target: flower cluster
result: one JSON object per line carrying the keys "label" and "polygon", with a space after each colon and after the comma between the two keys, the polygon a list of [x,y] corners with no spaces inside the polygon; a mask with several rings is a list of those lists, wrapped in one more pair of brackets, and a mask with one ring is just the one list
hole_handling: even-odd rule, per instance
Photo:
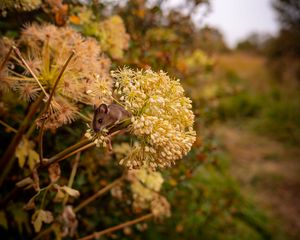
{"label": "flower cluster", "polygon": [[91,11],[85,8],[83,8],[79,14],[80,23],[82,27],[84,34],[95,37],[100,43],[101,49],[109,54],[112,58],[117,59],[122,59],[124,50],[128,49],[129,43],[129,36],[126,31],[122,18],[116,15],[109,18],[101,22],[96,22],[93,20],[93,16]]}
{"label": "flower cluster", "polygon": [[31,11],[41,6],[42,1],[40,0],[20,0],[16,1],[8,0],[1,0],[0,3],[0,10],[2,11],[2,15],[4,15],[5,17],[6,11],[6,10],[10,10],[25,11]]}
{"label": "flower cluster", "polygon": [[[111,88],[112,82],[109,74],[110,60],[102,55],[97,42],[93,39],[85,39],[78,33],[72,29],[67,27],[61,28],[46,24],[42,25],[33,24],[26,27],[22,32],[20,40],[20,48],[24,49],[24,58],[31,70],[36,76],[46,92],[50,93],[58,77],[63,66],[74,50],[75,54],[67,66],[62,76],[56,89],[54,98],[51,105],[49,120],[46,125],[47,128],[56,128],[73,120],[77,112],[76,102],[92,105],[102,102],[110,103]],[[20,66],[23,70],[22,74],[11,69],[10,74],[4,81],[9,81],[9,85],[15,90],[19,92],[21,98],[28,100],[33,100],[40,94],[42,89],[24,64],[19,58],[15,57],[15,64]]]}
{"label": "flower cluster", "polygon": [[155,217],[164,217],[162,216],[169,217],[170,215],[170,206],[167,200],[162,196],[158,194],[160,190],[163,182],[163,178],[159,172],[153,172],[146,169],[141,169],[137,170],[129,170],[127,178],[131,183],[131,189],[133,196],[133,208],[138,211],[140,209],[150,209],[152,213],[153,213]]}
{"label": "flower cluster", "polygon": [[176,160],[181,158],[188,153],[195,139],[196,134],[192,127],[194,120],[194,115],[191,109],[191,100],[184,96],[184,91],[178,80],[172,80],[163,72],[156,73],[151,70],[141,71],[143,70],[135,71],[125,68],[111,73],[115,80],[116,92],[120,97],[126,109],[132,113],[132,120],[131,133],[135,135],[139,142],[125,158],[120,161],[120,164],[127,166],[129,169],[145,167],[152,168],[171,166]]}
{"label": "flower cluster", "polygon": [[106,146],[107,148],[107,143],[111,144],[110,143],[110,139],[107,135],[107,132],[105,130],[101,132],[96,133],[92,130],[88,124],[88,128],[85,134],[85,137],[91,140],[95,143],[96,147],[100,147],[101,146],[105,148]]}
{"label": "flower cluster", "polygon": [[126,32],[126,30],[122,19],[118,16],[113,16],[100,23],[99,28],[99,38],[98,38],[101,44],[102,49],[105,51],[109,52],[110,56],[115,59],[121,59],[123,56],[123,51],[127,49],[129,45],[129,36]]}

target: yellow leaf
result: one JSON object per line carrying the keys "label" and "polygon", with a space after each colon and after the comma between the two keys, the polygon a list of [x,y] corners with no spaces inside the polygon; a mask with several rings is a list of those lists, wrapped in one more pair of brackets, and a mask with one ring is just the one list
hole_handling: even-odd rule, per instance
{"label": "yellow leaf", "polygon": [[51,223],[53,220],[53,216],[51,212],[49,211],[42,210],[38,210],[33,214],[32,218],[32,222],[34,226],[35,232],[39,232],[41,229],[43,221],[45,223]]}
{"label": "yellow leaf", "polygon": [[64,192],[59,189],[58,189],[57,193],[53,201],[56,202],[60,202],[64,199],[65,195]]}
{"label": "yellow leaf", "polygon": [[28,155],[28,149],[29,145],[28,141],[24,136],[22,140],[23,141],[21,141],[16,150],[16,157],[18,158],[18,162],[20,167],[23,168],[26,160],[26,158]]}
{"label": "yellow leaf", "polygon": [[41,214],[40,214],[42,210],[38,210],[33,214],[32,218],[32,222],[34,226],[35,232],[39,232],[41,229],[42,225],[42,221]]}
{"label": "yellow leaf", "polygon": [[31,170],[34,169],[35,165],[39,162],[39,156],[37,152],[31,149],[29,149],[28,156],[28,163],[29,167]]}

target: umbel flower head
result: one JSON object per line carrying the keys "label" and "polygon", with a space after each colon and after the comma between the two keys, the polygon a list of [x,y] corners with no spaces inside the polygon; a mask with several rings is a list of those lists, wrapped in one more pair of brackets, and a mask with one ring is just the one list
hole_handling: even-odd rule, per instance
{"label": "umbel flower head", "polygon": [[[37,77],[40,83],[49,95],[57,79],[64,64],[74,50],[75,54],[67,66],[62,76],[56,89],[54,98],[51,104],[50,119],[46,122],[51,122],[51,127],[55,128],[65,123],[72,121],[76,114],[76,102],[92,105],[102,102],[110,103],[111,88],[112,82],[109,74],[110,60],[102,55],[97,42],[93,39],[85,39],[78,33],[69,27],[60,28],[47,24],[41,25],[33,24],[27,26],[22,32],[20,40],[20,49],[24,49],[23,56],[32,71]],[[15,64],[20,66],[24,71],[20,73],[11,69],[9,77],[5,81],[9,80],[13,89],[18,91],[21,98],[28,100],[33,100],[41,93],[41,89],[37,82],[27,68],[19,58],[14,58]]]}
{"label": "umbel flower head", "polygon": [[129,45],[129,36],[126,32],[126,31],[122,18],[118,16],[113,16],[99,24],[99,40],[101,44],[101,46],[104,51],[108,51],[112,58],[119,59],[123,58],[123,51],[127,49]]}
{"label": "umbel flower head", "polygon": [[115,80],[116,91],[122,101],[125,108],[132,113],[132,123],[130,129],[131,133],[137,137],[138,142],[127,156],[120,161],[120,164],[127,166],[129,169],[145,167],[154,169],[158,167],[162,168],[170,166],[189,152],[195,139],[196,134],[193,129],[194,115],[191,109],[191,100],[184,96],[184,91],[179,81],[171,79],[167,74],[161,71],[157,73],[150,70],[145,71],[141,70],[135,71],[125,68],[121,70],[115,71],[111,73]]}
{"label": "umbel flower head", "polygon": [[155,217],[170,217],[170,206],[168,202],[164,197],[159,194],[163,181],[162,175],[158,172],[154,172],[143,168],[138,170],[132,170],[128,171],[127,178],[131,184],[131,190],[133,197],[133,204],[132,206],[134,210],[138,211],[141,209],[150,209],[152,213],[153,213]]}
{"label": "umbel flower head", "polygon": [[123,21],[121,17],[117,15],[110,17],[105,20],[101,22],[97,22],[93,20],[93,15],[91,11],[83,7],[79,16],[83,31],[85,35],[92,36],[96,38],[100,42],[100,46],[103,51],[108,53],[112,58],[117,59],[121,59],[123,56],[124,50],[128,49],[129,43],[129,36],[126,32],[125,26]]}

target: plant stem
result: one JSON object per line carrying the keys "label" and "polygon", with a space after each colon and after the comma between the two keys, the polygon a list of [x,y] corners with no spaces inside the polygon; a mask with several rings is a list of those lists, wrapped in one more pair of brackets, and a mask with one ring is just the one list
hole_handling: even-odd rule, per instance
{"label": "plant stem", "polygon": [[0,180],[0,187],[1,187],[5,179],[13,166],[14,163],[16,158],[14,158],[14,154],[17,147],[22,138],[22,137],[32,118],[37,111],[45,95],[41,94],[40,94],[39,98],[31,105],[29,110],[25,118],[22,122],[17,133],[15,135],[9,145],[1,159],[0,164],[0,169],[4,169],[1,171]]}
{"label": "plant stem", "polygon": [[89,123],[93,120],[91,119],[78,111],[77,114],[84,120]]}
{"label": "plant stem", "polygon": [[73,152],[75,155],[74,151],[75,151],[80,148],[82,148],[92,143],[92,140],[88,139],[84,139],[78,143],[71,146],[67,148],[61,152],[50,158],[46,164],[45,165],[45,166],[49,166],[49,165],[58,161],[62,161],[61,160],[66,158],[63,158],[67,155],[70,156],[69,154]]}
{"label": "plant stem", "polygon": [[98,232],[94,232],[93,234],[80,238],[79,240],[86,240],[99,238],[101,236],[115,231],[118,230],[125,228],[125,227],[133,225],[142,221],[144,221],[152,218],[154,214],[150,213],[146,215],[145,215],[134,220],[129,221],[118,225],[104,230]]}
{"label": "plant stem", "polygon": [[[79,163],[80,157],[80,153],[82,152],[78,152],[74,160],[74,164],[73,164],[71,173],[68,183],[68,187],[70,187],[71,188],[73,184],[77,170],[77,168]],[[64,199],[63,204],[63,205],[67,205],[66,204],[68,200],[69,196],[67,193]]]}
{"label": "plant stem", "polygon": [[31,74],[38,84],[43,92],[44,92],[45,96],[48,97],[48,95],[44,88],[41,84],[40,82],[34,73],[25,60],[22,56],[20,52],[16,46],[12,46],[13,49],[16,54],[20,59],[24,65],[25,65],[27,69]]}
{"label": "plant stem", "polygon": [[6,55],[5,58],[1,64],[0,69],[0,73],[2,71],[10,56],[12,52],[13,48],[12,46]]}
{"label": "plant stem", "polygon": [[33,122],[29,129],[26,133],[26,137],[29,138],[30,138],[31,134],[32,134],[36,127],[36,122]]}
{"label": "plant stem", "polygon": [[122,176],[98,191],[93,195],[89,197],[86,199],[76,207],[74,208],[74,212],[78,212],[79,211],[84,207],[102,195],[115,186],[122,181],[124,177]]}
{"label": "plant stem", "polygon": [[[57,87],[60,80],[70,61],[74,55],[75,53],[73,50],[71,54],[63,66],[56,80],[51,92],[44,110],[43,109],[43,114],[48,112],[49,106],[50,108],[51,101],[54,95],[56,88]],[[43,158],[43,140],[44,130],[46,119],[44,119],[41,126],[39,133],[39,152],[40,162],[42,162]]]}
{"label": "plant stem", "polygon": [[52,232],[53,228],[53,223],[50,227],[40,232],[37,236],[33,238],[33,240],[37,240],[40,239],[46,235],[50,234]]}
{"label": "plant stem", "polygon": [[11,131],[15,133],[17,133],[17,130],[16,129],[12,127],[8,124],[1,120],[0,119],[0,124],[4,126]]}

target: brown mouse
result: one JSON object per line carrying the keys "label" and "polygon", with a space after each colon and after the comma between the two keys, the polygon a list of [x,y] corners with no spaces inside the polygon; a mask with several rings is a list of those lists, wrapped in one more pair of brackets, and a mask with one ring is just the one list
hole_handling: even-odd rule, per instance
{"label": "brown mouse", "polygon": [[98,132],[103,130],[103,129],[114,125],[121,121],[131,117],[131,113],[130,113],[121,106],[113,103],[109,105],[103,104],[96,108],[94,105],[94,114],[92,122],[92,125],[94,132]]}

